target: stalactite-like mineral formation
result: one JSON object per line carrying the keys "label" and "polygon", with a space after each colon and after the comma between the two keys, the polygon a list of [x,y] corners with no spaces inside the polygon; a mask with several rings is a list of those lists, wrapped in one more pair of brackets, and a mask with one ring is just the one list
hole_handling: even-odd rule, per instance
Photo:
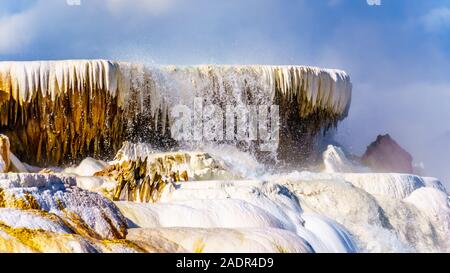
{"label": "stalactite-like mineral formation", "polygon": [[[191,105],[195,96],[203,98],[205,102],[225,105],[280,104],[281,125],[279,153],[280,157],[288,157],[292,154],[309,154],[316,135],[322,130],[334,125],[346,116],[351,101],[351,85],[349,77],[343,71],[296,66],[195,66],[184,67],[174,66],[148,67],[142,65],[99,60],[71,61],[0,62],[0,132],[10,138],[12,152],[25,162],[40,165],[48,165],[79,161],[87,156],[102,157],[114,155],[124,140],[141,141],[169,148],[177,143],[170,136],[171,117],[170,112],[171,107],[180,103]],[[294,148],[285,148],[294,142]]]}
{"label": "stalactite-like mineral formation", "polygon": [[0,64],[0,121],[1,131],[8,136],[11,142],[11,150],[19,156],[22,160],[30,163],[47,164],[79,159],[86,154],[99,156],[103,150],[116,147],[121,144],[122,120],[121,109],[116,98],[117,84],[117,68],[115,64],[105,61],[65,61],[63,62],[8,62]]}

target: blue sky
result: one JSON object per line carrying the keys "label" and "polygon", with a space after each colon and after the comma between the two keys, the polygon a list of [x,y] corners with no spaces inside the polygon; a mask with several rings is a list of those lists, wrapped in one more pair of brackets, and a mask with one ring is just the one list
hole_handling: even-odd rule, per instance
{"label": "blue sky", "polygon": [[381,0],[381,6],[369,6],[365,0],[136,0],[81,0],[81,6],[68,6],[65,0],[1,0],[0,8],[0,60],[15,60],[87,58],[106,58],[164,64],[229,63],[302,64],[345,69],[350,75],[354,85],[353,100],[349,117],[340,127],[337,138],[355,153],[362,153],[366,145],[380,133],[388,132],[412,153],[417,162],[424,162],[431,175],[444,177],[450,180],[450,0]]}

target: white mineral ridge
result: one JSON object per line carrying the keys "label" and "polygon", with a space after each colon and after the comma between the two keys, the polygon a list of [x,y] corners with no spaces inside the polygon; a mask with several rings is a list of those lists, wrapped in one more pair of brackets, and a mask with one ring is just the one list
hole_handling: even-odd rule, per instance
{"label": "white mineral ridge", "polygon": [[78,166],[74,167],[70,167],[63,170],[63,174],[75,176],[76,182],[76,186],[89,191],[102,193],[107,192],[111,192],[114,190],[116,182],[109,179],[105,177],[94,176],[94,174],[103,170],[109,165],[103,161],[88,157],[81,162]]}
{"label": "white mineral ridge", "polygon": [[443,192],[433,188],[422,188],[413,192],[410,196],[405,199],[405,201],[413,204],[420,209],[426,212],[430,215],[436,217],[440,215],[449,216],[450,210],[450,200],[448,195]]}
{"label": "white mineral ridge", "polygon": [[437,223],[438,228],[438,232],[441,232],[444,236],[447,243],[447,247],[450,247],[450,200],[449,196],[445,193],[436,189],[432,188],[422,188],[415,191],[408,197],[404,201],[412,204],[419,209],[430,218],[433,222]]}
{"label": "white mineral ridge", "polygon": [[114,190],[116,186],[116,182],[112,179],[110,179],[106,177],[84,176],[79,176],[77,177],[76,178],[76,183],[77,187],[90,191],[104,194],[105,193],[112,193]]}
{"label": "white mineral ridge", "polygon": [[14,228],[39,229],[52,232],[64,234],[74,234],[58,216],[51,217],[48,215],[44,216],[42,213],[38,213],[33,210],[25,210],[4,208],[0,208],[0,222]]}
{"label": "white mineral ridge", "polygon": [[351,235],[347,231],[344,227],[329,218],[317,214],[309,213],[305,213],[301,215],[305,222],[304,227],[308,230],[312,231],[325,246],[322,252],[349,253],[356,253],[358,250],[354,241]]}
{"label": "white mineral ridge", "polygon": [[97,172],[102,171],[107,165],[107,163],[103,161],[88,157],[88,158],[84,159],[77,167],[71,168],[65,168],[64,173],[76,175],[85,177],[92,176]]}
{"label": "white mineral ridge", "polygon": [[180,228],[134,228],[129,230],[128,240],[137,241],[144,241],[151,240],[155,237],[162,237],[178,244],[189,252],[222,253],[308,253],[314,252],[310,245],[303,239],[292,232],[280,229],[268,228],[225,229],[223,228],[195,228],[184,227]]}
{"label": "white mineral ridge", "polygon": [[[349,182],[355,186],[362,189],[371,194],[379,195],[383,195],[398,199],[402,199],[407,197],[416,189],[427,186],[423,178],[417,175],[393,173],[315,173],[306,171],[300,172],[297,171],[284,175],[284,178],[289,179],[294,179],[307,181],[324,180],[333,180]],[[271,178],[278,176],[276,175]]]}
{"label": "white mineral ridge", "polygon": [[278,222],[282,223],[284,227],[291,230],[295,230],[303,221],[300,217],[302,210],[295,198],[287,189],[279,185],[264,182],[256,180],[229,180],[227,181],[208,181],[181,183],[173,187],[166,187],[162,194],[160,201],[165,203],[187,201],[199,199],[207,200],[234,199],[242,200],[256,207],[262,208],[276,218]]}
{"label": "white mineral ridge", "polygon": [[266,211],[249,203],[242,200],[225,199],[221,200],[205,200],[195,200],[165,203],[151,204],[138,204],[130,202],[117,202],[116,204],[133,223],[140,227],[152,228],[155,227],[185,227],[208,228],[218,227],[225,228],[234,228],[249,227],[260,228],[269,227],[283,229],[287,228],[281,222]]}
{"label": "white mineral ridge", "polygon": [[388,196],[397,199],[401,199],[405,198],[418,188],[425,187],[425,184],[422,178],[418,176],[406,174],[378,173],[354,174],[356,173],[344,173],[344,179],[349,182],[358,187],[363,189],[369,193],[373,195],[375,194]]}
{"label": "white mineral ridge", "polygon": [[432,177],[422,177],[423,180],[426,186],[427,187],[434,188],[448,194],[447,190],[443,184],[439,179]]}
{"label": "white mineral ridge", "polygon": [[[128,202],[116,202],[122,212],[135,226],[143,228],[167,228],[180,227],[203,228],[254,229],[270,228],[289,231],[295,234],[304,240],[317,252],[355,252],[357,248],[351,238],[344,228],[332,220],[325,217],[313,215],[308,216],[309,226],[315,227],[320,226],[320,230],[308,229],[302,215],[302,211],[295,198],[283,186],[257,181],[205,181],[197,182],[181,183],[163,195],[160,202],[156,204],[139,204]],[[323,231],[323,235],[316,233]]]}
{"label": "white mineral ridge", "polygon": [[347,158],[343,150],[339,147],[334,146],[330,144],[323,153],[323,159],[325,170],[325,172],[330,173],[335,173],[358,172],[370,172],[370,169],[359,164],[354,163]]}

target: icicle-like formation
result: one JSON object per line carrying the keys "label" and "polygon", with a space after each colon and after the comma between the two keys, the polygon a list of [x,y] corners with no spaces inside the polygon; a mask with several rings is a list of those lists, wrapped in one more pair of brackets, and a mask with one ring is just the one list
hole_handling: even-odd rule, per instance
{"label": "icicle-like formation", "polygon": [[173,146],[175,142],[170,136],[170,108],[181,103],[192,107],[193,97],[201,97],[205,102],[222,106],[279,105],[281,120],[281,145],[301,141],[301,147],[310,147],[317,133],[335,124],[346,117],[351,99],[351,85],[349,77],[342,71],[296,66],[259,66],[255,65],[239,66],[211,65],[189,66],[168,66],[148,67],[144,65],[98,60],[68,61],[0,62],[0,133],[6,134],[11,140],[11,149],[24,161],[43,165],[79,160],[87,156],[113,155],[120,147],[123,140],[142,141],[165,147]]}
{"label": "icicle-like formation", "polygon": [[[117,96],[118,89],[128,89],[121,96],[126,96],[134,83],[139,88],[139,80],[143,84],[153,81],[153,86],[157,89],[165,87],[156,85],[163,84],[164,80],[178,80],[171,85],[184,88],[178,95],[190,98],[192,93],[182,91],[196,91],[196,95],[205,95],[209,92],[228,97],[230,91],[236,99],[248,92],[260,91],[262,94],[252,94],[259,99],[274,98],[277,88],[281,95],[289,100],[296,98],[299,105],[307,103],[300,111],[301,116],[306,116],[315,110],[320,109],[330,111],[340,116],[344,116],[349,107],[351,96],[351,84],[348,76],[344,71],[300,66],[262,66],[250,65],[246,66],[204,65],[187,67],[169,66],[151,69],[144,66],[100,60],[69,60],[63,61],[5,62],[0,62],[0,86],[2,91],[10,94],[13,99],[21,103],[30,102],[39,91],[44,98],[48,96],[55,100],[58,95],[75,91],[82,92],[87,91],[92,95],[97,90],[105,90],[113,97]],[[152,97],[160,100],[163,96],[153,93]],[[151,110],[155,111],[160,105],[152,104]],[[170,83],[166,83],[165,89],[170,89]],[[161,75],[165,72],[169,72],[169,75]]]}
{"label": "icicle-like formation", "polygon": [[91,95],[97,90],[104,90],[109,92],[113,97],[116,95],[118,74],[117,64],[109,61],[101,60],[70,60],[66,61],[45,61],[23,62],[0,62],[0,84],[1,90],[9,93],[16,102],[23,103],[29,103],[40,91],[43,98],[49,96],[54,100],[62,93],[67,93],[76,91],[81,92],[88,91]]}
{"label": "icicle-like formation", "polygon": [[346,115],[350,104],[351,94],[351,84],[349,78],[344,71],[326,69],[326,70],[313,67],[298,67],[293,66],[289,67],[272,67],[276,74],[276,80],[282,94],[290,100],[297,97],[297,101],[300,106],[300,115],[304,117],[317,110],[327,110],[341,117]]}
{"label": "icicle-like formation", "polygon": [[[316,111],[324,110],[332,113],[343,119],[347,114],[351,99],[351,91],[352,87],[349,76],[342,70],[322,69],[314,67],[294,66],[241,65],[237,66],[218,65],[201,65],[188,67],[172,66],[162,68],[169,71],[172,78],[180,85],[193,91],[195,95],[213,95],[222,102],[234,102],[229,99],[231,95],[235,103],[241,102],[250,103],[269,103],[274,102],[277,95],[290,102],[296,102],[300,107],[299,111],[300,117],[306,117]],[[193,92],[186,92],[180,95],[190,98]]]}

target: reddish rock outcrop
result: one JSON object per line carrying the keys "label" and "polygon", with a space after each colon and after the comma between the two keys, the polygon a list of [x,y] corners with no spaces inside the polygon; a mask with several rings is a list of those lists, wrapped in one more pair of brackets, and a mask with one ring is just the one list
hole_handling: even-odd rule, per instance
{"label": "reddish rock outcrop", "polygon": [[389,133],[385,135],[379,135],[376,140],[368,146],[366,151],[362,158],[362,163],[366,165],[375,171],[380,172],[412,173],[413,173],[412,156],[405,150],[394,140],[390,137]]}

